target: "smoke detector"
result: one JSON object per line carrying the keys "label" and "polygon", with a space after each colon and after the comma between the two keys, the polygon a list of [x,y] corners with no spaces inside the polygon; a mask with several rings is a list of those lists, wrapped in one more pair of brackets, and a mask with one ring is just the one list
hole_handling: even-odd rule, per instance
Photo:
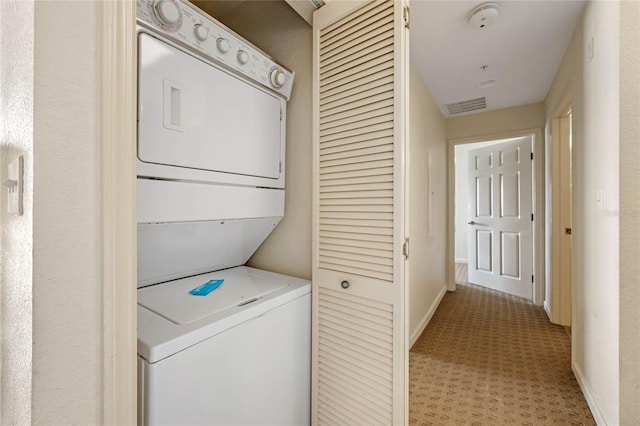
{"label": "smoke detector", "polygon": [[474,8],[468,15],[468,21],[470,25],[477,29],[484,29],[491,25],[497,18],[499,14],[499,6],[495,3],[483,3]]}

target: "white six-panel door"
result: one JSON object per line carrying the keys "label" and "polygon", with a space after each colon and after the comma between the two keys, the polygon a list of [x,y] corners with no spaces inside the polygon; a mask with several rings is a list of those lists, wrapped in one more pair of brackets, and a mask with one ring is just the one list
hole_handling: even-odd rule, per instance
{"label": "white six-panel door", "polygon": [[529,299],[533,299],[532,177],[531,154],[531,137],[524,137],[516,140],[469,151],[468,171],[469,175],[468,223],[469,253],[468,262],[469,282],[481,285]]}
{"label": "white six-panel door", "polygon": [[405,305],[405,260],[402,250],[405,235],[404,182],[406,74],[407,68],[406,33],[403,18],[403,1],[330,2],[314,13],[314,174],[312,424],[357,425],[406,424],[407,416],[408,344]]}

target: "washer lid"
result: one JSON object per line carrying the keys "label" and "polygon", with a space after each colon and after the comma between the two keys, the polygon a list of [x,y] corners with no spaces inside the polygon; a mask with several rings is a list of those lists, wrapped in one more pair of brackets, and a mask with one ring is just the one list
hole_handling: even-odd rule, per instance
{"label": "washer lid", "polygon": [[[248,268],[234,268],[187,278],[139,289],[138,294],[138,305],[142,306],[177,325],[189,324],[210,316],[223,313],[224,311],[257,302],[265,295],[290,286],[288,283],[264,277],[253,273]],[[205,296],[196,296],[188,293],[193,289],[211,280],[218,280],[224,279],[223,284],[212,292]]]}

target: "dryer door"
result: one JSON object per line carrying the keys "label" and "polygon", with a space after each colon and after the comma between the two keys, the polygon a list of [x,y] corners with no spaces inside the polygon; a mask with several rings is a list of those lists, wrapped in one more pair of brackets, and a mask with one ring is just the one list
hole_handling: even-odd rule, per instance
{"label": "dryer door", "polygon": [[284,150],[284,132],[281,112],[284,107],[283,100],[214,66],[187,53],[168,45],[145,33],[139,33],[138,157],[142,162],[193,169],[273,179],[280,179],[281,163]]}

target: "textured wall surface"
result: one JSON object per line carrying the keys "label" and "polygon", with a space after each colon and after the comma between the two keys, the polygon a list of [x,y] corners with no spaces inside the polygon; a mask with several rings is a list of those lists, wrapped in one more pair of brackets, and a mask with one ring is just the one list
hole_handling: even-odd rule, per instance
{"label": "textured wall surface", "polygon": [[32,1],[9,2],[3,1],[0,5],[0,114],[0,180],[6,180],[6,165],[20,155],[24,155],[24,216],[11,216],[6,214],[7,192],[3,186],[0,210],[0,312],[1,316],[0,343],[0,424],[29,424],[31,412],[32,309],[32,275],[33,183],[33,110],[34,14],[34,5]]}
{"label": "textured wall surface", "polygon": [[410,248],[409,270],[410,326],[409,332],[412,339],[419,337],[417,333],[426,325],[425,321],[437,306],[434,304],[445,289],[446,275],[446,198],[447,194],[446,179],[446,143],[445,120],[417,73],[412,67],[410,74],[410,123],[409,186],[410,190],[409,203],[409,226]]}
{"label": "textured wall surface", "polygon": [[[619,200],[620,182],[619,178],[620,116],[620,2],[592,2],[587,5],[581,21],[568,48],[546,100],[547,130],[550,130],[550,121],[563,97],[571,91],[572,97],[574,128],[573,136],[574,212],[573,262],[574,282],[573,290],[572,347],[573,368],[584,390],[596,420],[610,424],[619,424],[619,296]],[[596,206],[596,194],[602,190],[602,210]],[[592,60],[587,56],[592,38],[594,47]]]}
{"label": "textured wall surface", "polygon": [[[620,5],[616,2],[594,2],[587,5],[584,16],[583,39],[580,47],[584,53],[582,60],[583,72],[583,111],[582,122],[578,124],[582,129],[582,138],[575,143],[576,202],[575,206],[578,240],[575,244],[577,269],[575,283],[576,308],[574,314],[575,339],[573,348],[575,368],[583,374],[583,382],[592,394],[606,424],[619,424],[619,214],[619,104],[620,98],[619,35]],[[602,191],[602,210],[597,209],[595,196],[598,191]],[[594,55],[591,61],[588,57],[589,43],[593,37]]]}
{"label": "textured wall surface", "polygon": [[[211,4],[213,16],[273,57],[277,61],[296,73],[293,93],[287,108],[286,174],[285,217],[248,262],[249,266],[307,279],[311,277],[312,140],[312,28],[283,1],[245,1],[228,10],[224,7]],[[199,6],[205,10],[209,7],[208,2],[198,2]],[[223,15],[215,16],[216,10],[220,10]]]}
{"label": "textured wall surface", "polygon": [[33,356],[32,423],[47,425],[98,424],[101,417],[101,294],[101,230],[100,151],[101,35],[100,2],[47,2],[35,2],[35,49],[33,242]]}
{"label": "textured wall surface", "polygon": [[620,113],[620,298],[620,424],[632,424],[640,419],[640,350],[640,286],[637,281],[640,273],[640,193],[640,2],[628,1],[621,3],[620,14],[621,18]]}

